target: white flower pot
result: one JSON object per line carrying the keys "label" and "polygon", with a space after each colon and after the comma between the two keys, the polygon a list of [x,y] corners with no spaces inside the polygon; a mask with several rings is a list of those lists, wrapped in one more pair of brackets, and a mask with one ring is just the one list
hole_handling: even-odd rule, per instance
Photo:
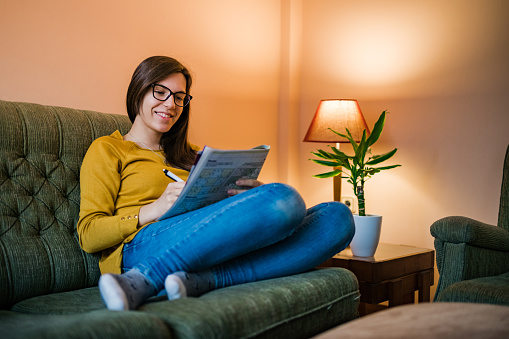
{"label": "white flower pot", "polygon": [[370,257],[375,254],[379,241],[381,229],[382,216],[374,215],[368,215],[364,216],[354,215],[355,230],[355,234],[350,245],[350,247],[354,256],[365,257]]}

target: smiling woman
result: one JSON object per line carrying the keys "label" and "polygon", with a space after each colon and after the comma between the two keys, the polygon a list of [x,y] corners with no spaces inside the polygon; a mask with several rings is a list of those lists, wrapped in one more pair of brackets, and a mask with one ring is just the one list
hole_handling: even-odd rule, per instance
{"label": "smiling woman", "polygon": [[[182,98],[186,97],[186,78],[180,73],[176,73],[170,75],[157,83],[151,85],[152,90],[147,91],[143,100],[143,104],[140,111],[135,117],[132,128],[128,134],[124,137],[124,140],[137,141],[132,139],[133,137],[144,142],[143,145],[151,145],[151,148],[159,148],[162,135],[170,130],[170,129],[178,120],[182,112],[184,107]],[[175,104],[179,101],[180,105]]]}
{"label": "smiling woman", "polygon": [[[150,297],[164,291],[170,299],[198,296],[217,288],[300,273],[315,267],[346,247],[351,240],[354,232],[352,214],[346,206],[337,202],[323,203],[307,210],[303,199],[295,189],[285,184],[274,183],[265,185],[257,180],[239,179],[234,183],[244,188],[237,190],[227,190],[230,197],[209,206],[157,221],[175,202],[183,188],[196,155],[195,147],[190,145],[187,139],[189,116],[191,78],[186,68],[174,58],[156,56],[144,60],[135,70],[127,94],[127,110],[133,126],[124,137],[118,131],[95,140],[86,153],[80,173],[81,200],[79,221],[77,227],[81,247],[88,252],[102,252],[99,286],[105,305],[112,310],[136,309]],[[174,173],[180,180],[168,178],[164,173]]]}
{"label": "smiling woman", "polygon": [[[189,104],[191,99],[190,92],[192,81],[189,71],[177,60],[163,56],[155,56],[146,59],[138,66],[133,75],[128,90],[126,102],[128,114],[133,126],[129,133],[124,136],[124,140],[133,141],[153,150],[164,150],[167,163],[174,166],[189,169],[194,161],[195,152],[191,149],[188,143],[188,132],[190,115]],[[177,92],[179,97],[183,94],[184,102],[178,105]],[[164,88],[169,92],[163,91],[161,95],[156,92],[158,88]]]}

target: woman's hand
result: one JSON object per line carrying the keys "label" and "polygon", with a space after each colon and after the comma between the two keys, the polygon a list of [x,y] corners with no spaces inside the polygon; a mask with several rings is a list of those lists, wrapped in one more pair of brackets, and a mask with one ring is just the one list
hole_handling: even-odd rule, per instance
{"label": "woman's hand", "polygon": [[182,190],[185,185],[185,182],[171,182],[167,187],[161,196],[155,201],[140,208],[139,215],[139,227],[140,227],[150,222],[156,221],[160,217],[174,204],[180,194]]}
{"label": "woman's hand", "polygon": [[254,179],[240,179],[236,181],[236,185],[239,186],[245,187],[245,189],[229,189],[227,193],[228,193],[229,196],[233,196],[240,193],[244,192],[252,188],[260,186],[264,184],[264,183]]}

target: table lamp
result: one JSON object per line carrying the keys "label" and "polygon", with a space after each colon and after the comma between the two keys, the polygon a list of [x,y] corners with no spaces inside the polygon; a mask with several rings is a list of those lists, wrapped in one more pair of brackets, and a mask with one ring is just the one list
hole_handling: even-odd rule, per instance
{"label": "table lamp", "polygon": [[[336,148],[339,148],[340,143],[349,143],[348,139],[342,137],[329,130],[330,128],[342,134],[346,134],[347,127],[353,138],[356,142],[361,142],[363,131],[366,130],[368,136],[370,132],[361,111],[357,100],[347,99],[329,99],[327,100],[321,100],[320,102],[303,141],[308,142],[336,143]],[[341,175],[333,177],[333,189],[335,201],[341,201]],[[341,169],[339,166],[334,169]]]}

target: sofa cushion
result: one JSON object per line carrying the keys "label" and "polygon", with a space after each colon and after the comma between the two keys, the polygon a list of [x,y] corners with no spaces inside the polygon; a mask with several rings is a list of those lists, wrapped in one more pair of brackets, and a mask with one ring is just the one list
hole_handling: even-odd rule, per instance
{"label": "sofa cushion", "polygon": [[154,316],[140,312],[120,312],[102,310],[83,314],[63,315],[30,315],[7,311],[0,311],[0,338],[19,339],[35,338],[39,339],[74,338],[78,339],[120,338],[124,339],[135,338],[172,338],[171,332],[161,320]]}
{"label": "sofa cushion", "polygon": [[357,311],[360,296],[356,278],[350,271],[338,268],[330,268],[287,277],[234,286],[214,291],[197,298],[190,298],[171,301],[145,304],[140,310],[157,315],[171,327],[176,338],[293,338],[307,338],[324,330],[359,317]]}
{"label": "sofa cushion", "polygon": [[466,280],[452,284],[445,289],[439,296],[437,301],[446,302],[468,302],[475,303],[496,304],[509,306],[509,272],[500,275]]}
{"label": "sofa cushion", "polygon": [[105,309],[105,306],[101,298],[98,287],[92,287],[88,288],[65,292],[55,293],[30,298],[17,303],[11,309],[12,311],[31,314],[58,314],[62,315],[67,314],[75,314],[88,312],[96,310]]}
{"label": "sofa cushion", "polygon": [[[213,291],[198,298],[191,298],[169,301],[165,297],[153,298],[137,311],[159,317],[172,331],[177,338],[239,338],[255,336],[264,337],[278,337],[284,333],[292,333],[291,338],[306,338],[326,329],[358,317],[357,310],[360,297],[356,278],[349,270],[338,268],[328,268],[286,277],[239,285]],[[94,287],[75,291],[59,293],[31,298],[18,303],[11,309],[17,312],[60,315],[82,313],[104,309],[98,288]]]}

